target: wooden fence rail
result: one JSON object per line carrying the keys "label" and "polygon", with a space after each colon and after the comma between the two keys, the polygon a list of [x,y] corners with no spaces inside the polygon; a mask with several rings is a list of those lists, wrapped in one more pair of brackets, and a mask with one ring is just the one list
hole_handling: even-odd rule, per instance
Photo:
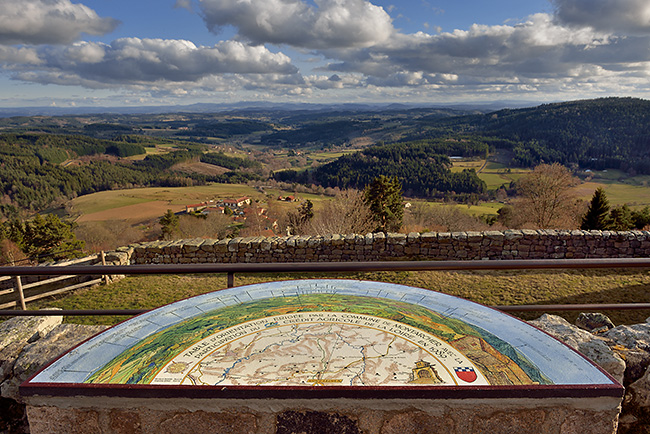
{"label": "wooden fence rail", "polygon": [[[99,255],[93,255],[73,260],[56,263],[51,265],[47,265],[35,267],[41,271],[40,275],[46,278],[27,283],[23,283],[23,276],[19,275],[0,277],[0,284],[13,280],[13,286],[6,288],[0,290],[0,309],[5,309],[16,307],[22,310],[27,310],[26,304],[40,299],[64,293],[78,289],[99,284],[108,280],[108,276],[103,276],[80,282],[79,283],[80,275],[76,274],[65,274],[61,275],[58,269],[51,274],[47,274],[55,267],[65,267],[91,263],[90,265],[106,265],[103,252]],[[27,290],[29,296],[25,296]]]}

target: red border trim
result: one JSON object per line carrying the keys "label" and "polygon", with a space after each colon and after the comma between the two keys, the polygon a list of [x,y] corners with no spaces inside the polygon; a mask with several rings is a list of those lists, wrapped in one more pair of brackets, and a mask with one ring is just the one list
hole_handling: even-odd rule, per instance
{"label": "red border trim", "polygon": [[251,399],[316,399],[339,398],[370,399],[460,399],[483,398],[557,398],[572,397],[577,398],[608,397],[623,398],[625,390],[621,385],[588,385],[490,386],[306,386],[223,386],[186,386],[99,384],[45,383],[34,384],[26,382],[19,388],[22,396],[99,396],[133,398]]}

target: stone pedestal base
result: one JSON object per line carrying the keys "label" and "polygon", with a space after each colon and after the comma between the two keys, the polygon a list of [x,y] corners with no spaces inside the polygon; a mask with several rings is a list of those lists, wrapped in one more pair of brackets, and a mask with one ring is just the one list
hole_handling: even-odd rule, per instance
{"label": "stone pedestal base", "polygon": [[66,434],[72,432],[79,434],[168,434],[224,433],[233,434],[423,434],[433,433],[456,434],[478,433],[557,434],[611,434],[616,432],[620,402],[620,398],[601,397],[597,398],[491,399],[362,399],[313,399],[303,400],[281,399],[149,399],[93,397],[74,398],[31,396],[27,409],[31,434]]}

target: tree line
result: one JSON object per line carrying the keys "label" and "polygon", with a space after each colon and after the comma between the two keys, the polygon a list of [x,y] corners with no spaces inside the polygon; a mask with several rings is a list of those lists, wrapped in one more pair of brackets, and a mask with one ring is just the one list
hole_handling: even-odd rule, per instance
{"label": "tree line", "polygon": [[650,146],[650,101],[633,98],[603,98],[592,100],[576,101],[541,105],[537,107],[521,109],[506,109],[485,114],[422,121],[425,131],[423,137],[452,136],[471,133],[493,138],[492,146],[511,150],[514,154],[513,165],[532,167],[540,164],[557,162],[564,165],[577,165],[584,168],[599,169],[618,169],[650,174],[650,155],[647,150]]}
{"label": "tree line", "polygon": [[312,170],[302,171],[287,170],[274,173],[274,178],[279,181],[304,183],[302,184],[316,183],[324,187],[330,187],[362,189],[380,176],[394,177],[398,179],[407,195],[423,197],[439,197],[450,194],[484,194],[487,189],[486,185],[478,176],[474,170],[464,170],[460,172],[451,172],[452,164],[448,155],[467,157],[478,156],[485,157],[488,150],[487,144],[477,140],[434,139],[418,141],[376,145],[359,152],[343,156],[334,161]]}
{"label": "tree line", "polygon": [[35,262],[46,262],[79,257],[83,257],[84,241],[78,240],[73,231],[75,223],[64,221],[54,214],[48,214],[44,216],[37,214],[33,219],[26,221],[16,218],[0,223],[0,265],[11,264],[24,261]]}
{"label": "tree line", "polygon": [[[45,209],[58,201],[96,192],[114,189],[154,186],[169,187],[201,185],[207,182],[240,183],[260,179],[259,175],[236,169],[221,175],[208,176],[199,174],[185,174],[172,171],[173,165],[194,159],[199,160],[203,155],[204,145],[184,144],[184,148],[166,154],[149,155],[140,161],[121,161],[114,162],[94,160],[78,165],[62,166],[60,162],[81,156],[109,153],[122,157],[137,153],[145,153],[141,144],[103,140],[82,136],[39,134],[7,134],[0,137],[0,216],[11,217],[18,216],[22,210],[37,211]],[[237,161],[231,158],[229,166],[234,168],[240,164],[244,167],[249,165],[248,160]]]}
{"label": "tree line", "polygon": [[605,191],[599,187],[595,192],[589,204],[588,210],[582,218],[581,229],[586,230],[616,230],[614,231],[639,230],[644,229],[650,225],[650,207],[647,206],[639,210],[632,210],[626,204],[618,207],[610,207]]}

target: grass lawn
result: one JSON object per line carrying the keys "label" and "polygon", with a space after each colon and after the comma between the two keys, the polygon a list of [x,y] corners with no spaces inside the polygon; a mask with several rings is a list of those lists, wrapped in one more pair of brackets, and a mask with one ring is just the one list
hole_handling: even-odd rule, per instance
{"label": "grass lawn", "polygon": [[625,183],[599,180],[599,181],[591,180],[593,181],[583,183],[573,188],[573,190],[577,197],[587,201],[591,200],[594,192],[597,188],[602,187],[606,194],[609,202],[611,206],[627,204],[633,208],[640,208],[650,205],[650,188],[644,186],[629,184]]}
{"label": "grass lawn", "polygon": [[[261,282],[310,278],[342,278],[390,282],[430,289],[457,296],[488,305],[553,304],[613,303],[647,302],[650,295],[650,270],[579,270],[559,271],[547,270],[519,271],[457,272],[428,271],[416,272],[383,272],[348,274],[343,275],[339,273],[299,275],[295,274],[235,275],[235,282],[237,286]],[[57,307],[65,309],[150,309],[192,296],[226,288],[226,275],[211,275],[207,276],[191,275],[165,276],[133,276],[109,285],[85,289],[61,298],[33,303],[29,308]],[[630,324],[642,322],[650,315],[650,311],[605,311],[615,324]],[[127,318],[109,317],[67,317],[66,322],[90,324],[114,324]],[[556,313],[574,322],[578,312],[530,312],[516,315],[524,319],[534,319],[545,313]]]}
{"label": "grass lawn", "polygon": [[495,190],[505,184],[508,185],[514,179],[504,174],[502,174],[487,172],[484,171],[480,173],[479,172],[478,177],[486,183],[488,190]]}

